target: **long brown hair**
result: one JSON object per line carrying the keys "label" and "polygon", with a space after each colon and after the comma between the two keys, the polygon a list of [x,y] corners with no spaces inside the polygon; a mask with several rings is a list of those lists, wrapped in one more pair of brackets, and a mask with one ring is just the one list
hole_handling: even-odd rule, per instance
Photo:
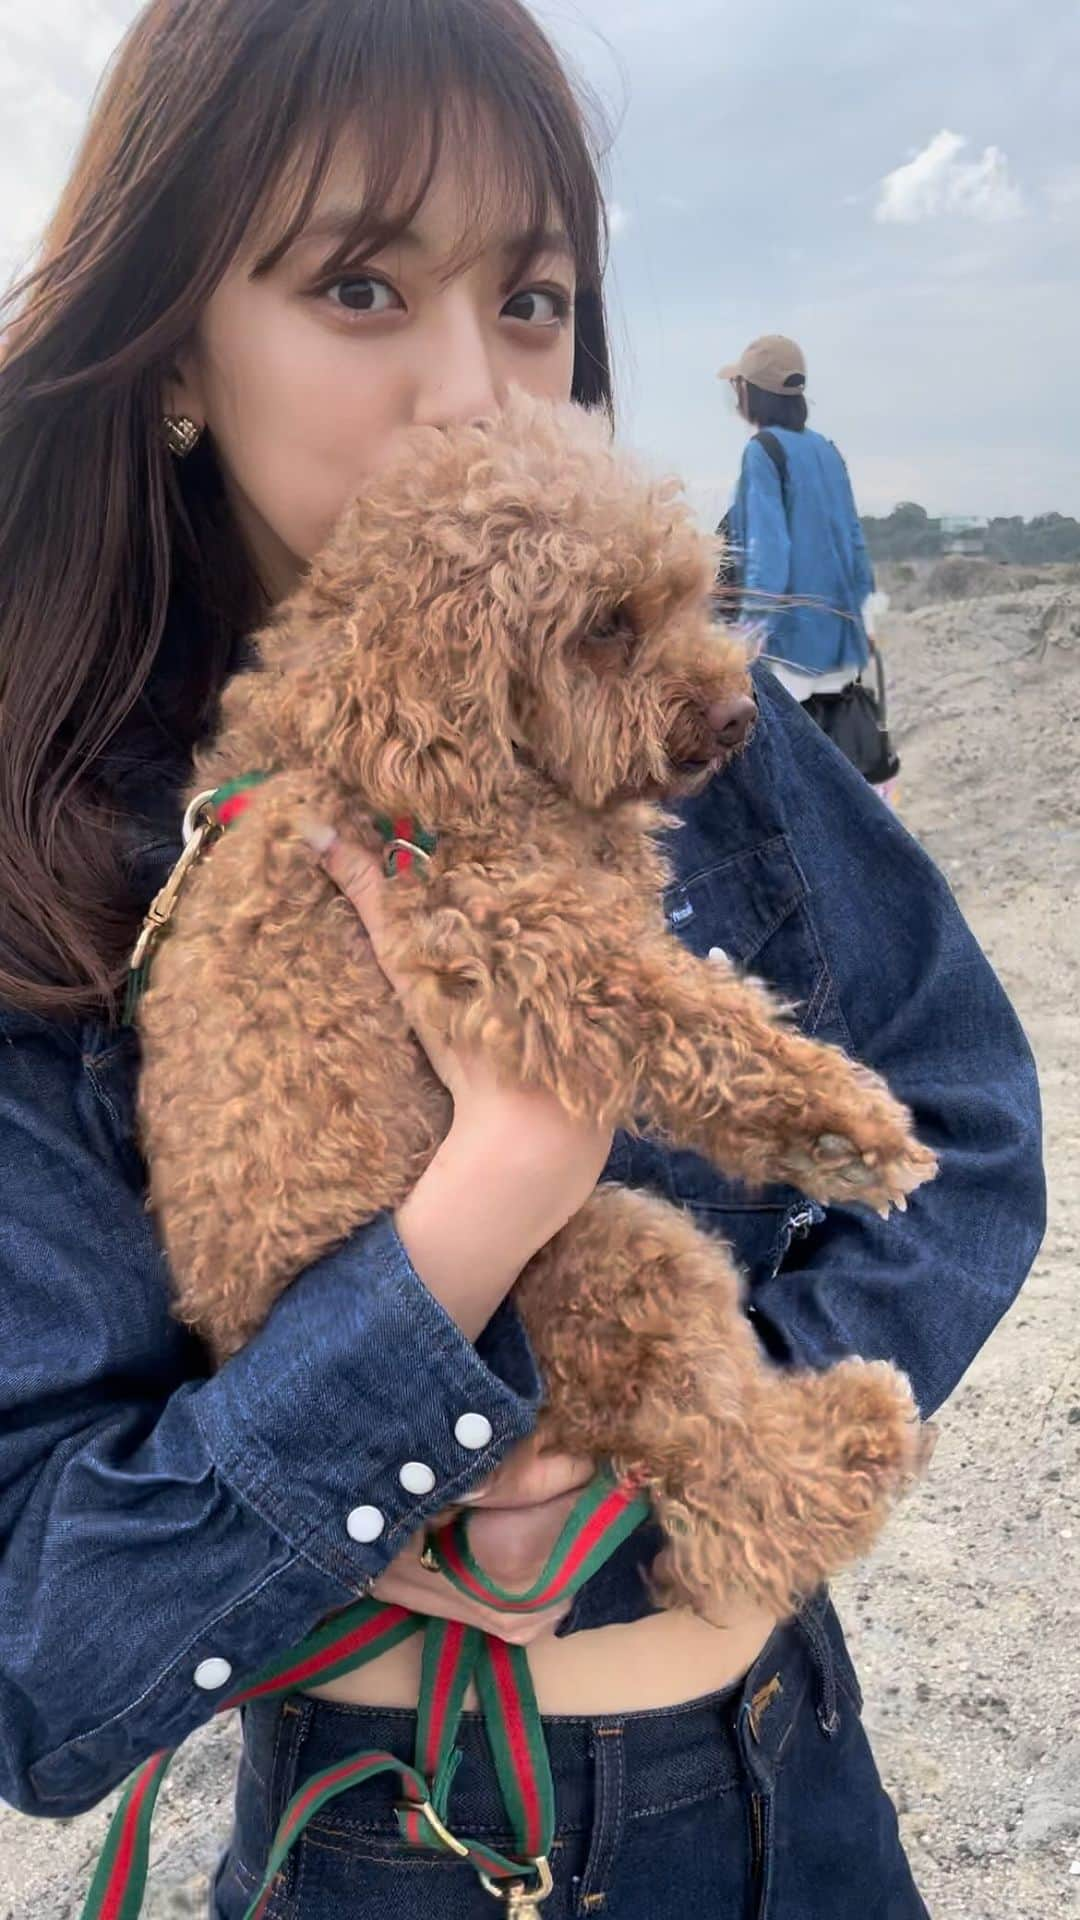
{"label": "long brown hair", "polygon": [[209,726],[239,637],[259,621],[265,604],[229,510],[212,444],[178,465],[160,435],[164,384],[205,303],[247,236],[279,214],[259,270],[270,270],[308,220],[340,137],[357,130],[369,161],[361,229],[344,239],[336,261],[354,263],[391,242],[417,215],[450,133],[483,124],[494,141],[500,195],[516,189],[530,234],[518,268],[523,272],[555,205],[566,222],[578,269],[574,399],[613,412],[602,284],[606,230],[595,131],[553,48],[520,0],[151,0],[119,49],[35,268],[12,293],[0,383],[0,1001],[54,1016],[113,1004],[138,911],[120,856],[122,821],[101,780],[102,756],[145,689],[176,596],[191,610],[191,649],[171,731],[190,747]]}

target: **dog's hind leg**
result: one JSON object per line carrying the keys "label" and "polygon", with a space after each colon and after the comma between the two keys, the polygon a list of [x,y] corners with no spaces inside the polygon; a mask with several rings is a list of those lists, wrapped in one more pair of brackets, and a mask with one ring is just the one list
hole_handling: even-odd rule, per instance
{"label": "dog's hind leg", "polygon": [[725,1599],[732,1591],[745,1592],[780,1617],[872,1548],[894,1505],[928,1462],[934,1431],[921,1425],[906,1379],[887,1363],[849,1359],[821,1373],[775,1373],[759,1379],[749,1395],[741,1448],[727,1459],[717,1454],[692,1503],[673,1496],[657,1500],[657,1513],[668,1535],[668,1546],[653,1572],[657,1597],[669,1604],[685,1604],[721,1625]]}
{"label": "dog's hind leg", "polygon": [[742,1424],[745,1383],[754,1361],[754,1337],[740,1310],[738,1275],[726,1244],[699,1233],[691,1219],[657,1197],[604,1184],[526,1268],[515,1290],[549,1392],[546,1420],[552,1443],[570,1452],[611,1459],[623,1473],[645,1466],[652,1480],[678,1491],[700,1479],[709,1450],[724,1443],[723,1426]]}
{"label": "dog's hind leg", "polygon": [[543,1428],[551,1446],[613,1463],[620,1473],[639,1473],[672,1537],[662,1568],[668,1596],[718,1621],[734,1590],[751,1594],[782,1615],[806,1591],[870,1546],[916,1457],[919,1433],[907,1385],[891,1368],[848,1361],[822,1375],[781,1373],[766,1360],[740,1307],[738,1276],[725,1243],[701,1233],[690,1218],[654,1196],[605,1186],[528,1266],[516,1292],[550,1395]]}

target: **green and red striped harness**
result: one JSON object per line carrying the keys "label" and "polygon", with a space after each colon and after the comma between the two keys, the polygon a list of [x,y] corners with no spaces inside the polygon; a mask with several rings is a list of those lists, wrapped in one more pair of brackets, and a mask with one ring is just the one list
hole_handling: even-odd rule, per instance
{"label": "green and red striped harness", "polygon": [[[295,1794],[281,1818],[261,1885],[244,1920],[262,1920],[275,1879],[307,1824],[336,1796],[382,1774],[397,1774],[400,1790],[397,1817],[402,1838],[411,1845],[452,1854],[474,1866],[485,1889],[502,1902],[509,1920],[529,1920],[553,1888],[548,1859],[555,1830],[554,1792],[544,1733],[524,1649],[472,1628],[364,1598],[316,1628],[299,1646],[269,1663],[217,1708],[220,1714],[260,1699],[327,1683],[370,1662],[413,1635],[423,1632],[424,1642],[415,1757],[411,1767],[387,1752],[363,1751],[313,1777]],[[470,1552],[465,1515],[431,1538],[424,1560],[466,1596],[508,1613],[540,1612],[575,1594],[649,1514],[649,1501],[636,1485],[601,1472],[577,1502],[538,1581],[526,1593],[508,1593],[489,1580]],[[151,1821],[158,1794],[176,1749],[153,1754],[132,1777],[113,1817],[81,1920],[136,1920],[142,1909],[148,1866]],[[515,1849],[511,1855],[453,1833],[448,1823],[451,1791],[459,1757],[456,1741],[467,1691],[474,1683]],[[185,817],[185,852],[146,917],[132,961],[128,1008],[134,1010],[145,983],[153,945],[166,930],[185,878],[207,845],[248,807],[252,790],[267,776],[253,775],[198,797]],[[409,819],[377,821],[389,872],[405,872],[418,855],[429,857],[436,843]]]}

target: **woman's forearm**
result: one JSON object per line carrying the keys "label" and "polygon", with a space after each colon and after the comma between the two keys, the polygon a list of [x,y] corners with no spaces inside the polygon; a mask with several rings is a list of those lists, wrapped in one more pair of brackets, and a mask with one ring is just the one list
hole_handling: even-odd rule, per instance
{"label": "woman's forearm", "polygon": [[456,1121],[422,1178],[394,1215],[398,1233],[417,1275],[471,1341],[479,1336],[529,1260],[571,1218],[587,1197],[589,1187],[582,1183],[580,1168],[565,1165],[537,1142],[533,1125],[507,1126],[503,1115],[498,1129],[485,1122]]}

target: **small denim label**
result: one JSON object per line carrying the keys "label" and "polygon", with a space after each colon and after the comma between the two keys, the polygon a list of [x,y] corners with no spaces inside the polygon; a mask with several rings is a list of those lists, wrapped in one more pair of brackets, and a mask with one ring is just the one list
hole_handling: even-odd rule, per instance
{"label": "small denim label", "polygon": [[694,906],[687,900],[671,910],[669,917],[669,926],[674,927],[684,925],[694,917]]}

